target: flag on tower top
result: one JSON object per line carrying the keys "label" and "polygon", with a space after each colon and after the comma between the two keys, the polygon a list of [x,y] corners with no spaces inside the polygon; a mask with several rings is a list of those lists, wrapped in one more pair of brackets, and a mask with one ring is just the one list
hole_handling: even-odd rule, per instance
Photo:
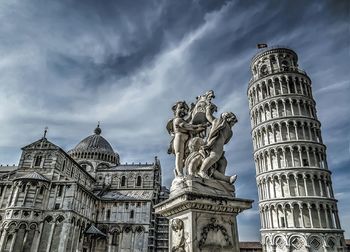
{"label": "flag on tower top", "polygon": [[268,47],[267,44],[263,43],[259,43],[258,45],[257,43],[257,48],[259,49],[263,48],[267,48]]}

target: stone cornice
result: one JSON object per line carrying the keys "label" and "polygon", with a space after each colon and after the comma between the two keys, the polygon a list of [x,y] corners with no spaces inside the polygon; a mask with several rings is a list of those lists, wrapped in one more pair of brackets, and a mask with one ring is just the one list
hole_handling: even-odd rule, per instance
{"label": "stone cornice", "polygon": [[300,75],[307,78],[308,80],[307,84],[308,83],[311,86],[312,81],[311,80],[307,73],[302,70],[298,68],[297,70],[293,70],[293,69],[285,71],[279,70],[278,70],[275,72],[269,73],[266,75],[262,77],[254,79],[254,77],[253,75],[249,81],[247,92],[248,93],[251,87],[258,83],[258,84],[265,80],[270,79],[274,77],[285,76],[290,76],[291,74]]}
{"label": "stone cornice", "polygon": [[291,201],[296,202],[305,203],[322,202],[327,203],[325,202],[331,203],[335,203],[339,201],[335,199],[327,197],[309,196],[286,196],[282,198],[267,199],[259,201],[259,206],[264,206],[272,204],[278,204],[291,203]]}
{"label": "stone cornice", "polygon": [[285,175],[281,173],[283,173],[290,174],[297,173],[302,173],[304,172],[308,174],[312,174],[314,172],[325,172],[331,175],[332,173],[331,171],[327,169],[309,166],[306,169],[304,165],[303,167],[282,168],[281,168],[263,172],[256,175],[256,179],[259,179],[264,176],[263,175],[267,176],[272,174],[277,175]]}
{"label": "stone cornice", "polygon": [[313,147],[313,145],[323,147],[325,151],[326,150],[326,146],[322,143],[314,142],[316,141],[295,140],[289,141],[291,140],[286,140],[279,142],[267,145],[266,145],[255,150],[254,151],[254,157],[258,154],[264,153],[265,149],[270,149],[276,147],[276,149],[279,148],[296,146],[297,145],[308,145],[309,147]]}
{"label": "stone cornice", "polygon": [[308,96],[300,94],[293,93],[291,94],[284,94],[274,95],[264,99],[260,101],[255,104],[250,108],[250,112],[256,108],[257,107],[273,101],[281,100],[284,98],[289,100],[292,99],[296,99],[300,98],[302,100],[308,101],[312,103],[315,107],[316,105],[316,103],[314,99]]}
{"label": "stone cornice", "polygon": [[253,200],[242,199],[238,198],[234,198],[211,196],[189,192],[184,192],[174,197],[162,202],[154,207],[157,214],[160,214],[166,217],[171,216],[184,211],[189,210],[194,210],[214,212],[218,212],[230,214],[237,214],[246,209],[251,209]]}
{"label": "stone cornice", "polygon": [[258,124],[252,128],[251,133],[252,134],[257,130],[258,130],[261,128],[268,126],[272,126],[275,124],[283,123],[287,121],[287,122],[292,121],[300,121],[304,120],[304,122],[315,123],[317,123],[321,128],[321,124],[319,120],[317,119],[311,118],[307,116],[303,116],[298,115],[294,116],[285,116],[276,118],[272,118],[264,121],[264,122]]}

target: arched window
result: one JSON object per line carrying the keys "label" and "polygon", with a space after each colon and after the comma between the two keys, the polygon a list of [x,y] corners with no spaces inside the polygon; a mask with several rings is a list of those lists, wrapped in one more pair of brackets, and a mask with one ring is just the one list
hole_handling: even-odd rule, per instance
{"label": "arched window", "polygon": [[45,188],[43,187],[45,186],[41,186],[39,193],[41,196],[43,193]]}
{"label": "arched window", "polygon": [[26,184],[23,184],[21,190],[21,192],[25,192],[26,186]]}
{"label": "arched window", "polygon": [[126,184],[126,180],[125,176],[122,176],[121,181],[121,186],[125,186]]}
{"label": "arched window", "polygon": [[119,242],[119,233],[118,232],[114,232],[113,234],[112,241],[112,245],[117,246],[118,248]]}
{"label": "arched window", "polygon": [[59,197],[61,197],[63,193],[63,188],[64,190],[63,185],[59,185],[58,196]]}
{"label": "arched window", "polygon": [[136,186],[141,186],[142,182],[142,180],[141,176],[137,176]]}
{"label": "arched window", "polygon": [[134,210],[131,210],[130,213],[130,219],[133,219],[134,217]]}
{"label": "arched window", "polygon": [[42,158],[42,156],[40,155],[36,157],[35,160],[34,166],[38,166],[36,167],[41,166]]}
{"label": "arched window", "polygon": [[107,220],[110,220],[111,212],[112,211],[108,209],[107,212]]}
{"label": "arched window", "polygon": [[11,244],[13,239],[13,235],[11,233],[7,238],[6,244],[5,247],[5,251],[9,251],[11,247]]}

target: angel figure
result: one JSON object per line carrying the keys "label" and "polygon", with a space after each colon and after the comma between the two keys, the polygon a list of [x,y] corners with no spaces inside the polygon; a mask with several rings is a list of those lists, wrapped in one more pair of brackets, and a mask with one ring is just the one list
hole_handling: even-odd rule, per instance
{"label": "angel figure", "polygon": [[183,171],[184,163],[186,148],[187,141],[190,139],[191,133],[197,133],[205,130],[206,125],[198,124],[199,125],[194,125],[190,123],[185,119],[188,114],[189,108],[185,101],[178,101],[172,108],[174,114],[174,118],[170,120],[167,125],[167,131],[174,137],[171,141],[170,146],[168,151],[169,155],[171,153],[175,154],[175,176],[183,176]]}

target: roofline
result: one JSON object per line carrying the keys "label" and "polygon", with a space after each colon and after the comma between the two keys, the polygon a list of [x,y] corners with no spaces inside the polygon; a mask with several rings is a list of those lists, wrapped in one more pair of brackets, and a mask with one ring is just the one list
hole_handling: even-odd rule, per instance
{"label": "roofline", "polygon": [[101,152],[103,152],[111,154],[113,153],[113,154],[118,156],[119,154],[116,152],[114,150],[112,146],[108,140],[99,134],[93,134],[84,138],[72,149],[66,152],[85,151],[90,151],[92,152],[97,150],[91,149],[85,149],[79,150],[81,149],[77,148],[82,142],[91,137],[98,136],[102,138],[102,139],[106,141],[109,146],[111,150],[109,150],[105,149],[105,150]]}
{"label": "roofline", "polygon": [[[70,162],[71,161],[79,167],[80,169],[81,170],[87,175],[94,181],[96,182],[96,179],[93,177],[77,163],[68,153],[59,146],[50,141],[46,138],[43,137],[41,138],[40,139],[33,142],[21,148],[22,151],[27,147],[34,143],[44,139],[51,144],[57,147],[59,151],[63,152],[65,156],[69,158]],[[46,149],[51,149],[49,148],[48,148]]]}
{"label": "roofline", "polygon": [[80,169],[81,170],[92,179],[92,180],[96,182],[96,179],[89,174],[86,170],[81,167],[79,163],[78,163],[67,153],[60,147],[58,145],[59,150],[63,152],[71,161],[77,165]]}
{"label": "roofline", "polygon": [[252,57],[250,67],[251,68],[254,62],[259,58],[270,53],[270,52],[275,50],[276,51],[281,51],[285,50],[291,52],[296,58],[296,60],[298,60],[298,56],[296,52],[292,48],[285,46],[279,45],[275,45],[277,46],[272,46],[265,48],[261,49]]}

